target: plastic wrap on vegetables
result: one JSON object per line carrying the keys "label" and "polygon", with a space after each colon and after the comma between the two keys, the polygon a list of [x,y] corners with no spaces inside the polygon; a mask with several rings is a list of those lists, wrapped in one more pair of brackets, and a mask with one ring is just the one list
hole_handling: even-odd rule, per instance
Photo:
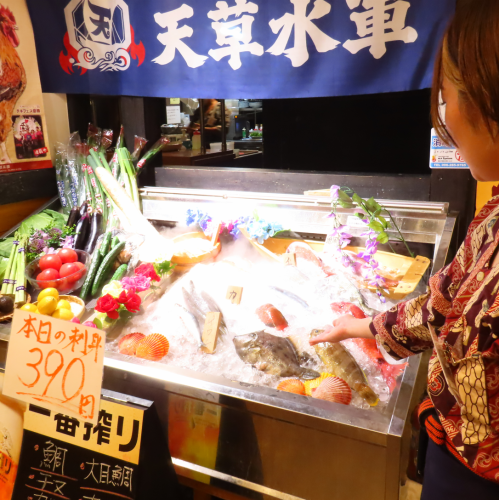
{"label": "plastic wrap on vegetables", "polygon": [[157,154],[163,151],[170,142],[166,137],[162,137],[144,154],[143,158],[138,161],[136,168],[138,176],[146,165],[148,161],[149,161]]}
{"label": "plastic wrap on vegetables", "polygon": [[69,215],[70,212],[73,205],[72,203],[70,185],[70,179],[68,179],[67,158],[67,150],[66,146],[60,143],[57,143],[54,164],[55,168],[58,191],[61,204],[64,214]]}

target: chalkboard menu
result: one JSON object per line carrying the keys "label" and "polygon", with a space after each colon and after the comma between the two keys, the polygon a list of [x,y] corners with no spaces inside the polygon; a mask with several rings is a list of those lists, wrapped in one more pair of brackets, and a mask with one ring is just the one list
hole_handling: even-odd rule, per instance
{"label": "chalkboard menu", "polygon": [[[25,415],[23,440],[17,478],[12,500],[106,500],[155,498],[149,494],[160,494],[166,491],[174,492],[178,486],[168,450],[165,443],[156,413],[151,402],[146,406],[118,403],[102,398],[97,425],[72,417],[31,405]],[[154,432],[156,439],[142,435],[149,420],[148,432]],[[152,449],[151,443],[160,448],[163,460],[157,458],[158,450]],[[156,485],[151,478],[151,467],[156,474]],[[175,498],[176,496],[167,495],[162,498]]]}

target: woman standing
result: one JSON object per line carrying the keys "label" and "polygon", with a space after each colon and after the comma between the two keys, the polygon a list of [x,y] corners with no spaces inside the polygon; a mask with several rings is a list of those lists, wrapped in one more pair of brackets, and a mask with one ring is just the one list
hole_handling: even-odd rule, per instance
{"label": "woman standing", "polygon": [[[421,406],[420,415],[431,439],[427,450],[422,500],[478,498],[482,500],[499,498],[499,197],[493,197],[469,226],[466,239],[452,263],[431,277],[427,294],[397,306],[373,318],[356,319],[348,315],[342,316],[310,343],[336,342],[349,338],[375,338],[393,358],[401,359],[428,349],[434,350],[429,366],[428,385],[429,398]],[[448,29],[436,61],[432,97],[432,116],[435,127],[442,140],[455,145],[470,167],[473,177],[479,181],[499,181],[499,0],[468,0],[459,4],[455,17]]]}

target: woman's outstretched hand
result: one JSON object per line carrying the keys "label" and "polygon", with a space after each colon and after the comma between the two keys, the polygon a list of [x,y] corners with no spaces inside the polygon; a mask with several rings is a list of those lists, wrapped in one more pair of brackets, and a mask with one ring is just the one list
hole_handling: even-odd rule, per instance
{"label": "woman's outstretched hand", "polygon": [[341,316],[334,321],[332,326],[328,325],[325,327],[323,333],[309,340],[311,346],[324,342],[329,342],[334,343],[351,338],[374,338],[369,327],[372,318],[357,319],[349,314]]}

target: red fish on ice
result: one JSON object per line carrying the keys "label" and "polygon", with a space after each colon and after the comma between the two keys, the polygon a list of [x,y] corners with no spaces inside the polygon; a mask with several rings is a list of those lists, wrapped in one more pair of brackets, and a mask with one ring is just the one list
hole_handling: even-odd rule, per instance
{"label": "red fish on ice", "polygon": [[271,304],[267,304],[260,307],[255,311],[261,321],[268,327],[273,327],[281,331],[288,327],[288,323],[280,311],[276,307]]}
{"label": "red fish on ice", "polygon": [[383,378],[387,384],[390,390],[391,394],[396,386],[396,379],[404,370],[407,364],[407,363],[392,365],[386,362],[378,347],[375,339],[370,339],[358,338],[356,339],[352,339],[368,356],[378,367],[381,372]]}
{"label": "red fish on ice", "polygon": [[313,264],[319,268],[328,276],[335,274],[315,253],[311,247],[307,243],[300,241],[296,241],[291,243],[286,251],[288,253],[294,253],[296,257],[298,266],[301,259],[309,262]]}
{"label": "red fish on ice", "polygon": [[357,306],[351,303],[347,302],[335,302],[331,304],[331,309],[335,312],[339,314],[352,314],[355,318],[360,319],[366,318],[366,316],[362,310]]}

